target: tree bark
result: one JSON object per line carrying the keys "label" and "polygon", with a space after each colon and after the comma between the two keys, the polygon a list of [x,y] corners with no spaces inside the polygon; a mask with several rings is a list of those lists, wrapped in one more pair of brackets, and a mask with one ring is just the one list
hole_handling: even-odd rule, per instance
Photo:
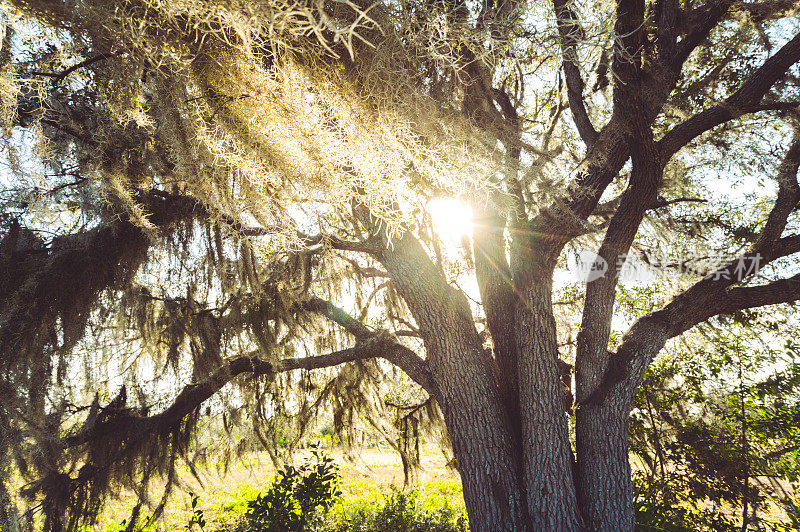
{"label": "tree bark", "polygon": [[[498,417],[499,398],[488,397],[466,371],[451,377],[453,386],[442,386],[444,418],[453,444],[453,449],[462,481],[465,501],[472,531],[478,532],[507,531],[522,531],[533,530],[529,527],[525,507],[524,491],[517,475],[517,459],[510,431],[504,425],[502,416]],[[459,349],[461,342],[447,342],[451,345],[443,355],[456,359],[464,353]]]}
{"label": "tree bark", "polygon": [[427,356],[427,363],[438,390],[437,400],[441,406],[461,476],[470,526],[475,532],[514,531],[529,531],[523,486],[519,476],[519,458],[510,419],[494,376],[490,355],[484,352],[467,299],[463,294],[448,285],[417,240],[408,232],[376,256],[386,268],[419,327]]}
{"label": "tree bark", "polygon": [[508,415],[471,319],[464,311],[469,309],[464,296],[452,291],[449,305],[443,307],[425,306],[430,312],[426,318],[421,318],[417,321],[436,322],[436,329],[421,328],[431,370],[438,385],[441,405],[462,480],[465,500],[472,530],[477,532],[528,530],[523,489],[518,477],[517,453]]}
{"label": "tree bark", "polygon": [[514,308],[518,300],[512,285],[512,278],[505,251],[506,244],[504,234],[507,221],[494,209],[475,205],[474,210],[474,257],[476,277],[486,318],[487,327],[491,335],[498,372],[497,380],[518,441],[521,440],[517,372],[517,348],[516,333],[513,319],[508,318],[514,314]]}
{"label": "tree bark", "polygon": [[628,452],[629,448],[628,432],[629,409],[626,405],[591,404],[579,406],[576,412],[577,468],[578,499],[587,529],[593,531],[612,532],[633,531],[635,518]]}
{"label": "tree bark", "polygon": [[524,303],[517,306],[517,320],[519,347],[519,379],[524,465],[524,476],[527,493],[527,502],[534,530],[581,530],[582,526],[580,513],[578,509],[572,470],[573,459],[564,404],[558,359],[556,329],[551,300],[551,276],[544,276],[532,282],[524,297]]}

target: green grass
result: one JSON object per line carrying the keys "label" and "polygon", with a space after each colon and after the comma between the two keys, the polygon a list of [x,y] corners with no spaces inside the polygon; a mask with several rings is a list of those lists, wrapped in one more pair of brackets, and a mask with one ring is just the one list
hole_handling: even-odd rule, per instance
{"label": "green grass", "polygon": [[[235,487],[230,492],[223,489],[216,489],[203,493],[199,500],[199,506],[203,511],[208,522],[206,531],[222,530],[230,528],[239,522],[247,507],[247,501],[253,498],[259,493],[258,489],[248,482]],[[192,515],[190,494],[179,491],[175,491],[165,509],[163,517],[154,523],[144,527],[143,532],[183,530]],[[86,528],[84,532],[118,532],[124,529],[123,522],[130,514],[134,500],[127,498],[110,502],[94,527]]]}
{"label": "green grass", "polygon": [[[341,485],[342,499],[334,505],[329,516],[336,521],[340,521],[352,515],[359,510],[376,510],[383,506],[385,499],[395,486],[390,484],[382,484],[370,479],[345,481]],[[420,509],[432,513],[444,508],[451,508],[455,513],[466,515],[462,489],[460,481],[456,479],[437,479],[426,483],[416,488],[417,500]]]}
{"label": "green grass", "polygon": [[[270,477],[260,489],[250,483],[241,484],[230,491],[218,490],[200,497],[199,506],[203,511],[208,523],[205,528],[205,532],[231,530],[241,522],[247,507],[247,502],[252,499],[260,492],[266,491]],[[344,480],[341,485],[342,497],[330,510],[328,522],[340,523],[350,518],[358,512],[376,513],[385,504],[385,500],[396,486],[380,483],[373,479]],[[418,508],[426,512],[434,513],[448,507],[457,515],[466,515],[461,486],[459,480],[447,479],[437,479],[415,489]],[[184,529],[191,516],[191,496],[177,491],[163,518],[158,522],[145,528],[146,532],[162,530],[175,531]],[[108,508],[95,527],[86,529],[86,532],[118,532],[124,528],[122,521],[130,512],[130,507],[124,507],[125,501],[119,501]],[[109,515],[110,511],[118,514],[115,516]]]}
{"label": "green grass", "polygon": [[[188,488],[199,495],[199,505],[207,522],[205,532],[230,531],[241,522],[249,501],[268,490],[275,472],[261,456],[250,456],[224,475],[218,475],[213,470],[201,471],[203,486],[185,476]],[[360,455],[361,459],[358,464],[349,463],[336,453],[342,476],[341,486],[342,497],[330,510],[328,522],[340,523],[360,510],[375,512],[382,508],[393,487],[402,486],[402,468],[395,453],[371,450]],[[457,474],[444,467],[444,461],[434,451],[424,452],[423,462],[428,480],[416,489],[415,499],[418,509],[431,513],[447,507],[458,515],[466,515],[460,480]],[[167,531],[172,532],[185,531],[192,514],[191,498],[187,491],[175,489],[160,520],[144,529],[148,532]],[[119,532],[124,529],[122,521],[128,518],[135,501],[133,494],[125,494],[117,500],[109,500],[95,527],[86,528],[84,532]]]}

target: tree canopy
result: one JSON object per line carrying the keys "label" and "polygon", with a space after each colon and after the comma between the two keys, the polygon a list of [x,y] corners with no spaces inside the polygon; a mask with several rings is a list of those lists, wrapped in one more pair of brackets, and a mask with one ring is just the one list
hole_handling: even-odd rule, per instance
{"label": "tree canopy", "polygon": [[[23,475],[26,495],[42,512],[46,530],[73,530],[100,511],[104,498],[126,485],[150,505],[150,483],[175,486],[178,462],[197,458],[193,437],[213,417],[233,431],[249,424],[260,443],[274,450],[291,418],[296,436],[323,410],[332,412],[335,428],[344,432],[358,414],[389,438],[414,469],[409,441],[427,429],[453,450],[473,530],[631,530],[634,515],[628,443],[637,449],[637,416],[664,397],[636,395],[655,356],[707,323],[734,331],[731,321],[755,308],[800,300],[798,203],[800,154],[800,27],[797,2],[787,0],[403,1],[151,1],[34,0],[4,2],[0,76],[3,141],[0,216],[0,469]],[[609,269],[586,283],[569,273],[584,249]],[[662,271],[629,287],[619,270],[627,263]],[[667,382],[672,374],[653,372],[644,383]],[[0,499],[7,499],[7,481],[0,478]],[[780,327],[795,326],[788,310]]]}

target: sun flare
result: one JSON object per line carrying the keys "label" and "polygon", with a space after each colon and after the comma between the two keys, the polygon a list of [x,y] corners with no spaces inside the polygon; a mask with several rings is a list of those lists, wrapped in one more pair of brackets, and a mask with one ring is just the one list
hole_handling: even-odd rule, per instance
{"label": "sun flare", "polygon": [[454,198],[440,198],[429,201],[427,209],[431,217],[434,229],[441,240],[449,244],[456,245],[460,244],[463,238],[471,236],[472,232],[472,210],[470,206]]}

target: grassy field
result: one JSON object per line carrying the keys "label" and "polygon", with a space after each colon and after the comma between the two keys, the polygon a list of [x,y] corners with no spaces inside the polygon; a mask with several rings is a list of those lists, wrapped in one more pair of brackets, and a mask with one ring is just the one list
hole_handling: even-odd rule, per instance
{"label": "grassy field", "polygon": [[[154,525],[150,530],[171,531],[184,531],[192,513],[190,492],[199,496],[198,507],[202,510],[207,521],[205,532],[232,528],[241,518],[247,507],[247,501],[267,490],[275,471],[267,455],[254,454],[232,464],[227,472],[204,469],[199,470],[202,485],[186,473],[181,489],[174,490],[161,520]],[[340,467],[342,498],[332,509],[331,516],[345,515],[354,508],[363,508],[378,504],[383,500],[383,496],[392,486],[403,487],[403,471],[398,455],[390,451],[372,448],[359,451],[356,456],[347,456],[340,450],[334,449],[329,453]],[[433,511],[447,505],[458,512],[465,512],[460,480],[457,472],[447,467],[443,456],[436,447],[423,447],[422,452],[422,483],[419,489],[419,501],[424,508]],[[122,528],[122,521],[127,518],[135,501],[134,494],[124,494],[118,499],[109,501],[97,524],[86,532],[119,532]],[[308,457],[308,453],[299,450],[295,459],[298,464]]]}
{"label": "grassy field", "polygon": [[[187,469],[183,471],[180,487],[174,489],[161,519],[146,528],[147,532],[185,532],[193,514],[191,494],[197,494],[199,507],[207,523],[202,532],[243,532],[237,525],[241,523],[249,501],[268,490],[276,472],[266,453],[253,453],[231,463],[227,472],[219,471],[212,467],[198,469],[200,482],[193,478]],[[348,456],[340,448],[324,452],[334,459],[340,470],[342,495],[328,514],[328,521],[333,524],[347,522],[357,511],[375,514],[383,506],[393,487],[401,488],[403,484],[403,471],[398,455],[390,450],[372,448],[360,450],[353,456]],[[415,501],[419,510],[433,514],[444,508],[452,510],[455,517],[466,515],[460,479],[457,472],[447,467],[445,458],[435,446],[423,446],[421,455],[423,470]],[[95,526],[85,528],[83,532],[121,532],[125,528],[122,521],[129,517],[136,500],[134,493],[123,493],[118,499],[109,499]],[[764,525],[787,521],[786,511],[768,500],[760,512]],[[294,464],[301,464],[310,458],[310,451],[298,451],[295,456]],[[712,505],[708,500],[699,504],[695,510],[712,510]],[[695,530],[695,527],[683,528],[676,525],[669,530]],[[643,526],[639,530],[658,530],[662,529]],[[193,532],[201,532],[199,526],[193,525]],[[152,493],[156,501],[161,493]],[[730,507],[726,513],[732,515],[734,510]],[[791,530],[785,526],[774,530]],[[148,516],[148,509],[144,509],[143,515]],[[374,530],[362,527],[357,530]]]}

